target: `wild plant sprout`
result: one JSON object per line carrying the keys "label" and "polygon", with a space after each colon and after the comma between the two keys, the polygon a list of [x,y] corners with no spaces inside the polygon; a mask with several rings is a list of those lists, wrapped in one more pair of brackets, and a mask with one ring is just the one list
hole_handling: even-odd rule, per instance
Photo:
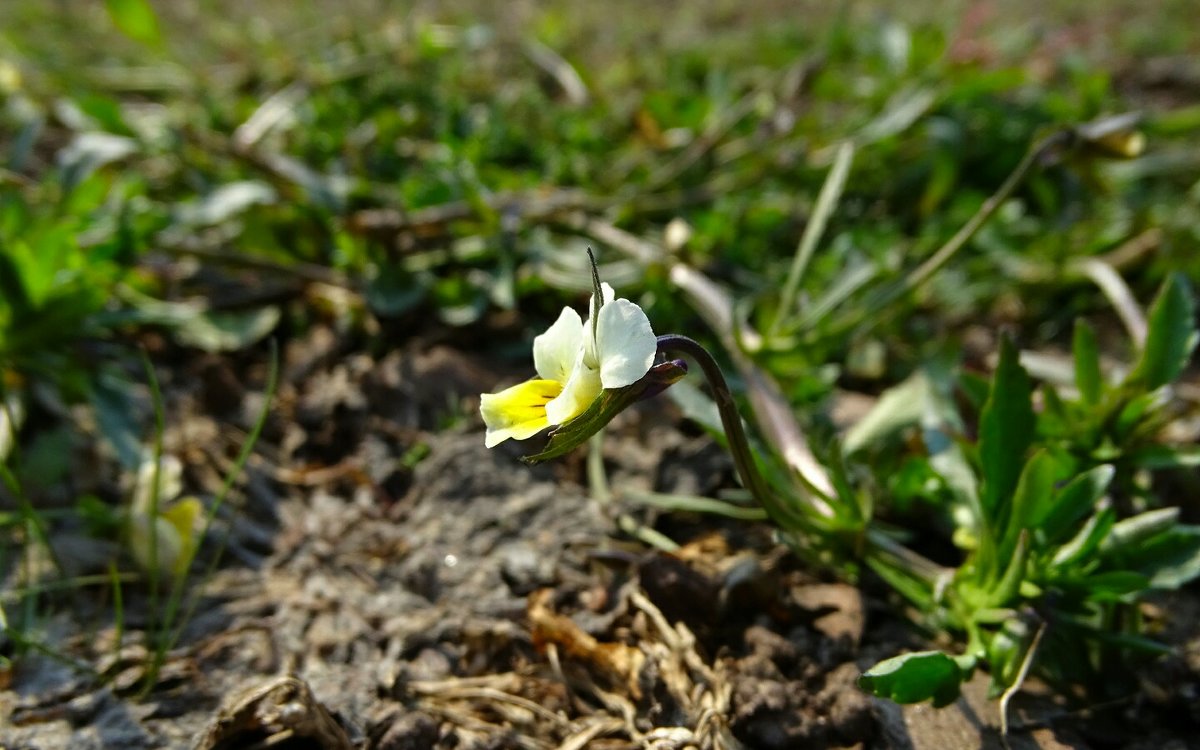
{"label": "wild plant sprout", "polygon": [[[1145,636],[1138,602],[1150,591],[1174,589],[1200,576],[1200,527],[1178,523],[1178,509],[1128,497],[1134,472],[1200,464],[1195,446],[1163,445],[1157,434],[1168,421],[1171,386],[1183,373],[1198,340],[1193,292],[1183,276],[1169,275],[1147,317],[1145,335],[1134,340],[1138,358],[1121,378],[1100,373],[1094,338],[1082,323],[1075,342],[1076,400],[1043,386],[1040,409],[1035,409],[1035,387],[1013,343],[1003,338],[996,368],[976,414],[960,414],[950,392],[961,387],[957,380],[917,389],[908,381],[883,394],[874,412],[844,438],[823,448],[821,462],[810,452],[779,388],[745,353],[725,290],[680,262],[670,266],[670,277],[721,336],[745,383],[765,444],[753,452],[731,393],[713,356],[691,338],[652,334],[644,313],[600,284],[593,257],[592,315],[586,325],[570,310],[533,344],[537,378],[497,394],[484,394],[482,408],[490,447],[509,437],[523,439],[552,427],[546,448],[524,460],[533,463],[562,455],[586,441],[624,408],[681,380],[688,371],[683,355],[697,362],[709,383],[715,408],[688,408],[689,397],[674,389],[686,414],[726,441],[743,484],[794,551],[814,563],[833,567],[852,578],[866,567],[913,604],[923,623],[963,639],[954,651],[922,651],[884,660],[861,676],[863,690],[900,702],[951,703],[976,668],[989,670],[994,695],[1000,696],[1002,728],[1008,701],[1035,665],[1052,684],[1103,687],[1137,654],[1163,654],[1166,648]],[[869,468],[849,464],[864,445],[889,439],[906,426],[920,429],[929,479],[947,502],[950,535],[963,557],[954,568],[936,563],[905,545],[903,532],[873,520],[881,485],[861,482]],[[970,233],[959,232],[946,247],[961,248]],[[605,378],[605,362],[620,372],[619,379]],[[973,440],[964,426],[973,420],[977,426]],[[985,204],[981,214],[994,210],[998,199]],[[1016,181],[1010,178],[1000,193],[1011,192]],[[953,253],[938,251],[939,265]]]}
{"label": "wild plant sprout", "polygon": [[799,515],[777,502],[757,468],[731,392],[715,359],[702,345],[684,335],[672,334],[655,336],[645,312],[632,301],[616,298],[611,286],[600,281],[594,257],[588,249],[593,283],[589,320],[584,324],[574,310],[566,307],[549,330],[534,339],[533,352],[537,377],[494,394],[482,394],[480,410],[486,427],[485,445],[490,448],[510,438],[525,439],[553,426],[547,446],[541,452],[523,457],[527,463],[536,463],[565,454],[587,441],[624,409],[639,400],[657,395],[688,374],[687,362],[674,355],[687,355],[697,362],[712,388],[729,446],[742,481],[775,519],[788,528]]}

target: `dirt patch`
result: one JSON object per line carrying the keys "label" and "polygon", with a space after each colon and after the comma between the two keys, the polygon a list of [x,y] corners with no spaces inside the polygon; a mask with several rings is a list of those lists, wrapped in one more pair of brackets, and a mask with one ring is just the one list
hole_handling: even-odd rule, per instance
{"label": "dirt patch", "polygon": [[[230,551],[150,692],[140,696],[147,656],[145,600],[131,587],[121,648],[117,648],[111,606],[94,591],[80,591],[78,610],[96,614],[88,625],[65,614],[45,622],[46,637],[74,658],[100,665],[105,680],[87,679],[48,655],[23,657],[0,698],[0,744],[7,748],[432,748],[944,748],[1002,748],[995,705],[980,674],[950,708],[900,707],[870,699],[854,685],[863,667],[906,648],[922,647],[887,597],[803,571],[762,525],[619,507],[587,497],[577,458],[532,469],[519,463],[520,445],[487,450],[473,421],[437,431],[447,397],[468,396],[489,375],[450,347],[373,359],[345,355],[328,337],[289,351],[288,374],[264,443],[242,480],[240,498],[214,531]],[[1023,694],[1014,704],[1012,748],[1187,747],[1196,696],[1195,636],[1185,628],[1172,635],[1184,654],[1147,674],[1152,684],[1175,686],[1109,709],[1126,724],[1113,729],[1100,711],[1069,710],[1044,693]],[[683,436],[662,408],[629,416],[605,448],[612,482],[672,491],[709,493],[730,483],[730,464],[705,439]],[[166,439],[187,458],[189,485],[211,487],[235,443],[209,414],[217,405],[233,424],[247,424],[261,398],[253,389],[261,367],[236,378],[226,362],[201,362],[200,388],[174,391],[173,408],[186,416]],[[618,509],[686,543],[675,555],[651,551],[615,532]],[[1168,715],[1172,724],[1146,729]]]}

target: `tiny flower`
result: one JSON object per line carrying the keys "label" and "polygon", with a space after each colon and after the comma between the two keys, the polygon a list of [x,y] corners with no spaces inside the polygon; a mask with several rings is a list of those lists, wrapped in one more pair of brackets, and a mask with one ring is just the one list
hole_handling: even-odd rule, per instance
{"label": "tiny flower", "polygon": [[196,526],[202,510],[199,500],[193,497],[176,499],[182,490],[182,465],[175,456],[163,456],[157,471],[158,487],[158,502],[157,515],[152,518],[154,499],[155,461],[151,458],[144,460],[140,466],[131,504],[129,523],[129,535],[131,550],[139,565],[146,570],[156,568],[161,574],[177,576],[184,572],[184,566],[190,562],[196,543]]}
{"label": "tiny flower", "polygon": [[485,445],[490,448],[510,438],[521,440],[531,437],[547,427],[566,423],[583,413],[603,391],[629,386],[645,376],[652,365],[657,348],[657,341],[645,312],[637,304],[625,299],[617,299],[610,285],[601,284],[599,298],[593,294],[590,317],[585,323],[572,308],[565,308],[552,326],[534,340],[533,353],[537,377],[497,393],[482,395],[480,410],[487,429]]}

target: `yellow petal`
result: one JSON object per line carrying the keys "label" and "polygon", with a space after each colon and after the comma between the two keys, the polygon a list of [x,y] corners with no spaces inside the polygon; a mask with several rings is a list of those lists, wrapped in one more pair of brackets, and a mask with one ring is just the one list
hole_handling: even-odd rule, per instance
{"label": "yellow petal", "polygon": [[487,428],[485,445],[490,448],[509,438],[520,440],[526,439],[549,426],[546,414],[546,404],[560,394],[563,384],[553,380],[533,379],[493,394],[482,394],[480,408],[481,415]]}
{"label": "yellow petal", "polygon": [[[131,532],[130,541],[133,554],[143,568],[147,569],[154,565],[163,575],[178,575],[182,573],[185,565],[189,562],[196,544],[197,523],[202,511],[202,504],[195,497],[187,497],[164,508],[152,527],[147,516],[135,513],[131,520]],[[151,534],[156,536],[152,545]]]}
{"label": "yellow petal", "polygon": [[173,504],[161,513],[162,517],[175,528],[181,541],[181,548],[179,557],[175,560],[172,572],[177,575],[182,572],[183,566],[189,562],[197,542],[197,523],[202,511],[202,506],[199,500],[193,497],[186,497]]}

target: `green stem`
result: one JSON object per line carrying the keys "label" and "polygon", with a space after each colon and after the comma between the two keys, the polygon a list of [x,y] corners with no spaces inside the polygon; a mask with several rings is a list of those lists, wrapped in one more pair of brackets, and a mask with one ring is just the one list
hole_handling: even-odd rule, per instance
{"label": "green stem", "polygon": [[690,357],[699,365],[711,389],[738,473],[743,483],[776,524],[786,530],[796,530],[808,525],[803,514],[779,501],[756,466],[752,450],[732,393],[717,362],[705,348],[693,339],[679,334],[666,334],[658,337],[658,351],[663,352],[673,352]]}
{"label": "green stem", "polygon": [[[735,464],[742,481],[773,522],[785,531],[811,530],[814,523],[800,510],[780,501],[757,468],[752,450],[732,393],[716,361],[706,349],[693,339],[677,334],[658,336],[658,351],[665,353],[673,352],[690,357],[698,363],[706,378],[712,391]],[[859,549],[853,554],[864,559],[875,558],[899,567],[922,582],[923,587],[932,592],[941,582],[949,580],[951,572],[875,530],[868,528],[860,538],[860,545],[865,544],[866,549]]]}

